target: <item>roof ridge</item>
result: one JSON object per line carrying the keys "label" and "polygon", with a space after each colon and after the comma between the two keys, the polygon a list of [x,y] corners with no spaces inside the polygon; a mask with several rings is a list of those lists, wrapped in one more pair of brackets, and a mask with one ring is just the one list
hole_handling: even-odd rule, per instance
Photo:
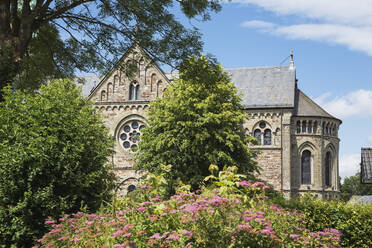
{"label": "roof ridge", "polygon": [[261,69],[278,68],[288,68],[289,70],[289,66],[287,65],[278,65],[276,66],[263,66],[247,67],[243,67],[227,68],[222,68],[225,70],[233,70],[250,69]]}

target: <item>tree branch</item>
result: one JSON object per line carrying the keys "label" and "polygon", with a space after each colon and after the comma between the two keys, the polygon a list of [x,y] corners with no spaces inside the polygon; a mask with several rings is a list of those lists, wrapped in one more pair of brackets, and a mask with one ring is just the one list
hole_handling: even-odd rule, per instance
{"label": "tree branch", "polygon": [[80,1],[75,1],[70,5],[57,9],[51,12],[50,11],[50,15],[46,15],[44,20],[47,21],[48,21],[59,18],[62,16],[60,15],[84,3],[92,2],[95,0],[82,0]]}

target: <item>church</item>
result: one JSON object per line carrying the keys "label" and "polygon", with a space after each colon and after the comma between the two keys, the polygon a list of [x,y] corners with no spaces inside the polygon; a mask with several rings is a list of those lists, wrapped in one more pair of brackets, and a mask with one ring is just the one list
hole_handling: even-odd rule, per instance
{"label": "church", "polygon": [[[321,198],[330,198],[337,197],[339,193],[339,144],[338,131],[341,121],[325,111],[299,89],[292,54],[289,66],[279,66],[225,69],[242,95],[242,103],[249,118],[243,125],[248,135],[256,137],[259,141],[259,145],[251,145],[251,149],[261,151],[256,159],[262,170],[259,177],[271,184],[275,190],[281,191],[287,197],[293,197],[309,192]],[[110,72],[101,79],[94,75],[84,76],[86,82],[83,88],[83,95],[94,102],[94,107],[100,114],[115,142],[114,153],[110,160],[115,166],[114,172],[121,181],[120,193],[125,194],[135,189],[140,176],[133,168],[133,148],[137,147],[139,140],[135,138],[140,136],[143,128],[148,126],[147,115],[150,104],[158,97],[162,97],[163,92],[173,77],[177,77],[177,73],[165,73],[152,61],[140,47],[132,46],[123,56],[118,63]],[[137,69],[134,76],[128,77],[119,64],[136,64]]]}

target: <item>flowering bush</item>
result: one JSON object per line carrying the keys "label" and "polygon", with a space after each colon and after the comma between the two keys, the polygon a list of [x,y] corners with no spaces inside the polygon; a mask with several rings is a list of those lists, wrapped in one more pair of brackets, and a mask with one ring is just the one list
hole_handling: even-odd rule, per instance
{"label": "flowering bush", "polygon": [[325,228],[335,228],[342,232],[340,245],[343,247],[367,248],[372,247],[372,204],[367,205],[351,204],[346,204],[340,201],[326,201],[315,199],[310,195],[305,195],[305,197],[289,201],[285,201],[280,204],[285,207],[295,209],[304,214],[304,219],[306,222],[306,227],[312,230],[322,230]]}
{"label": "flowering bush", "polygon": [[[151,186],[144,185],[138,189],[137,195],[141,195],[141,201],[137,202],[129,198],[120,199],[117,203],[116,219],[111,212],[104,209],[98,214],[87,214],[80,212],[70,216],[65,216],[57,221],[49,220],[45,223],[51,225],[52,229],[39,240],[39,247],[341,247],[339,243],[341,234],[337,229],[326,229],[314,232],[306,228],[303,214],[295,211],[288,211],[276,205],[268,203],[265,199],[265,193],[267,186],[262,182],[240,181],[230,186],[232,193],[228,193],[219,187],[200,190],[194,193],[188,192],[183,192],[173,195],[169,200],[164,200],[159,196],[154,194]],[[250,199],[246,199],[246,195],[250,195]]]}

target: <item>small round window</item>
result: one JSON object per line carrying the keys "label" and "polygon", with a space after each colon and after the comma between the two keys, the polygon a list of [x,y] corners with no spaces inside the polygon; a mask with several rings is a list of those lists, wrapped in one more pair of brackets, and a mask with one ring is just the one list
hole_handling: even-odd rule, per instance
{"label": "small round window", "polygon": [[146,126],[143,122],[136,120],[135,120],[125,123],[125,124],[120,130],[119,137],[119,141],[123,147],[127,150],[132,149],[136,149],[140,140],[140,136],[142,135],[143,128],[147,127]]}
{"label": "small round window", "polygon": [[259,123],[259,127],[261,128],[265,128],[266,127],[266,123],[263,121]]}

